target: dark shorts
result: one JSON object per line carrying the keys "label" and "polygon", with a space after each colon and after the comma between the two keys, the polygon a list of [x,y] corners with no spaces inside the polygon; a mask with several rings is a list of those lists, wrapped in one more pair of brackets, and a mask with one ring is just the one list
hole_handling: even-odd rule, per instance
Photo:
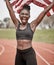
{"label": "dark shorts", "polygon": [[31,48],[25,50],[21,50],[17,49],[17,51],[15,61],[15,65],[37,65],[36,55],[34,50],[31,46]]}

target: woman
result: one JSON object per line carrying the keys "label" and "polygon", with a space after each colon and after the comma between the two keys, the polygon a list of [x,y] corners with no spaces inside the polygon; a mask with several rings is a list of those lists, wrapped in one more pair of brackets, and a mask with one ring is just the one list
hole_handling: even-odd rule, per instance
{"label": "woman", "polygon": [[30,23],[28,23],[28,19],[30,18],[30,6],[29,6],[25,4],[22,9],[19,15],[21,22],[15,17],[14,13],[9,1],[7,0],[5,0],[6,2],[7,7],[9,11],[11,18],[12,19],[14,24],[15,24],[16,29],[16,33],[17,45],[17,51],[15,61],[15,65],[37,65],[36,56],[34,49],[32,47],[32,41],[33,35],[35,31],[36,28],[43,18],[47,12],[51,9],[54,4],[54,3],[53,3],[46,8],[38,17],[38,18],[33,21]]}

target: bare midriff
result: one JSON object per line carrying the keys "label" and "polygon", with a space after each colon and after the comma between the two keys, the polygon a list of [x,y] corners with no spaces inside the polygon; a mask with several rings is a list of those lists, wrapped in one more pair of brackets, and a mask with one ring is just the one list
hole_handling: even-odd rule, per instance
{"label": "bare midriff", "polygon": [[31,40],[17,40],[17,48],[21,50],[24,50],[29,48],[33,46],[32,45]]}

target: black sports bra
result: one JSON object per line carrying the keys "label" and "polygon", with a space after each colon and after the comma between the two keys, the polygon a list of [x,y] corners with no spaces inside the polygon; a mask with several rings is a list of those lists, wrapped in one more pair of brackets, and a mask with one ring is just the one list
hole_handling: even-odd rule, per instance
{"label": "black sports bra", "polygon": [[33,32],[30,27],[30,24],[28,22],[26,29],[23,30],[19,29],[21,23],[20,22],[16,31],[16,39],[18,40],[19,39],[23,39],[32,40],[33,36]]}

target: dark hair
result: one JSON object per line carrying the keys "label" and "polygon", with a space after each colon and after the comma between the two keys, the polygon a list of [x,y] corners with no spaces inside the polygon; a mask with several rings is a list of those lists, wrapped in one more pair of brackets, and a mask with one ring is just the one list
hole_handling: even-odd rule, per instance
{"label": "dark hair", "polygon": [[25,9],[29,11],[30,11],[30,6],[26,4],[24,4],[23,7],[23,9]]}

